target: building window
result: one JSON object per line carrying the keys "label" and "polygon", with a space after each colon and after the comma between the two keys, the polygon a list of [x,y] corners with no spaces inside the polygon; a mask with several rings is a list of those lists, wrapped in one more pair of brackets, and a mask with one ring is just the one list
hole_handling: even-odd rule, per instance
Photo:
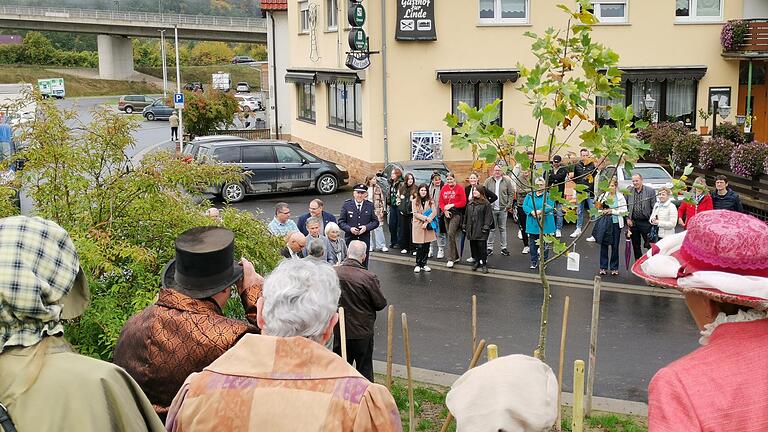
{"label": "building window", "polygon": [[[491,83],[487,82],[479,83],[452,83],[452,113],[458,116],[460,124],[466,119],[465,115],[458,110],[459,103],[464,102],[469,105],[476,108],[481,109],[486,105],[493,102],[497,99],[502,99],[503,93],[503,84],[496,82]],[[493,123],[501,126],[502,112],[500,108],[499,115]]]}
{"label": "building window", "polygon": [[337,82],[328,85],[329,127],[340,129],[355,133],[362,133],[362,95],[360,83],[347,83]]}
{"label": "building window", "polygon": [[[619,103],[627,106],[631,105],[635,116],[635,120],[644,119],[648,121],[660,121],[678,122],[694,130],[696,122],[697,91],[698,81],[689,79],[687,80],[676,80],[654,81],[640,80],[633,82],[625,82],[622,88],[624,96],[617,99],[612,99],[597,97],[595,102],[597,119],[600,124],[613,124],[608,111],[612,105]],[[653,111],[648,109],[646,103],[647,95],[655,101]]]}
{"label": "building window", "polygon": [[479,18],[481,23],[503,23],[514,24],[518,23],[527,24],[529,21],[529,0],[479,0]]}
{"label": "building window", "polygon": [[592,4],[593,9],[592,10],[593,14],[598,18],[601,23],[624,23],[628,22],[628,9],[627,0],[606,0],[602,1],[593,1]]}
{"label": "building window", "polygon": [[296,84],[298,98],[297,102],[298,112],[298,118],[302,120],[309,121],[314,123],[316,119],[315,100],[315,84],[313,83]]}
{"label": "building window", "polygon": [[676,0],[676,21],[681,22],[722,21],[722,4],[723,0]]}
{"label": "building window", "polygon": [[299,14],[300,12],[299,20],[300,32],[304,33],[308,33],[310,28],[309,5],[308,0],[299,0],[298,4],[299,6]]}
{"label": "building window", "polygon": [[338,6],[337,0],[326,0],[326,18],[327,30],[333,31],[338,29]]}

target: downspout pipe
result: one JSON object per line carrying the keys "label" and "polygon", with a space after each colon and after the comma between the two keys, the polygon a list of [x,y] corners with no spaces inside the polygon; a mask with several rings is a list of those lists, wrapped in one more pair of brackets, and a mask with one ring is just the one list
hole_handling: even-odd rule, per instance
{"label": "downspout pipe", "polygon": [[384,160],[385,166],[389,161],[388,132],[388,97],[387,74],[387,23],[386,12],[387,0],[381,0],[381,27],[382,39],[381,50],[382,68],[383,114],[383,144]]}
{"label": "downspout pipe", "polygon": [[275,128],[276,140],[281,138],[279,123],[278,106],[278,92],[277,69],[276,46],[276,36],[274,15],[271,11],[269,14],[271,20],[272,26],[271,32],[272,36],[272,55],[273,63],[272,61],[273,73],[273,91],[274,101],[273,99]]}

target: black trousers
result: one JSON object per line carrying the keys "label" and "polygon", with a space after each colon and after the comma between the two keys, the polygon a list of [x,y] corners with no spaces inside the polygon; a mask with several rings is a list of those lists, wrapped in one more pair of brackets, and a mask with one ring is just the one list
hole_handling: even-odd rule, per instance
{"label": "black trousers", "polygon": [[421,244],[416,244],[417,249],[416,262],[416,266],[423,267],[427,265],[430,243],[423,243]]}
{"label": "black trousers", "polygon": [[[361,339],[347,339],[346,343],[347,347],[347,360],[350,365],[354,365],[357,371],[371,382],[374,382],[374,377],[372,359],[373,349],[374,343],[373,336]],[[335,344],[334,351],[336,354],[341,355],[341,344]]]}
{"label": "black trousers", "polygon": [[487,265],[487,251],[486,246],[487,240],[470,240],[469,243],[470,243],[471,255],[479,265]]}
{"label": "black trousers", "polygon": [[628,229],[631,231],[631,241],[633,249],[633,253],[635,260],[639,259],[642,255],[642,246],[648,245],[648,236],[650,232],[651,226],[650,222],[647,220],[637,220],[633,219],[633,226]]}
{"label": "black trousers", "polygon": [[527,216],[520,201],[518,201],[516,206],[519,224],[519,227],[522,233],[522,240],[525,247],[529,246],[529,241],[526,229],[527,225]]}
{"label": "black trousers", "polygon": [[401,214],[399,224],[399,232],[398,236],[401,248],[409,251],[410,252],[415,250],[415,246],[412,241],[412,221],[413,215],[409,214],[405,215]]}
{"label": "black trousers", "polygon": [[171,139],[173,140],[177,140],[178,138],[178,127],[171,127]]}

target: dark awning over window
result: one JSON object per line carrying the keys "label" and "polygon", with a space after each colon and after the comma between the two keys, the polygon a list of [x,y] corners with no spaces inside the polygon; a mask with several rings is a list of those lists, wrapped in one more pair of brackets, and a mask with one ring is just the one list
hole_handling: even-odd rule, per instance
{"label": "dark awning over window", "polygon": [[496,69],[492,70],[437,70],[437,79],[444,83],[469,83],[488,82],[503,83],[507,81],[515,82],[519,77],[519,71],[516,69]]}
{"label": "dark awning over window", "polygon": [[361,81],[360,78],[356,72],[324,71],[317,71],[317,79],[319,82],[330,83],[356,83]]}
{"label": "dark awning over window", "polygon": [[619,67],[623,72],[622,81],[628,81],[632,82],[643,81],[659,81],[694,80],[698,81],[704,76],[707,70],[707,66],[677,66],[675,67]]}
{"label": "dark awning over window", "polygon": [[285,76],[285,81],[289,83],[294,83],[307,84],[316,82],[316,72],[294,71],[288,70]]}

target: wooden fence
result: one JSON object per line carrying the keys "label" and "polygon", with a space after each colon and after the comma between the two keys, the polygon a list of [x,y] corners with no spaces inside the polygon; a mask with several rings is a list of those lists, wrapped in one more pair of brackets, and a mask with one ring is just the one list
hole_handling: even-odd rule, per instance
{"label": "wooden fence", "polygon": [[746,21],[749,27],[748,33],[743,43],[739,44],[734,51],[747,52],[768,52],[768,19],[747,19]]}
{"label": "wooden fence", "polygon": [[240,137],[251,140],[255,140],[268,139],[272,138],[270,128],[265,128],[263,129],[255,129],[233,130],[217,130],[215,134],[218,135],[228,135]]}

